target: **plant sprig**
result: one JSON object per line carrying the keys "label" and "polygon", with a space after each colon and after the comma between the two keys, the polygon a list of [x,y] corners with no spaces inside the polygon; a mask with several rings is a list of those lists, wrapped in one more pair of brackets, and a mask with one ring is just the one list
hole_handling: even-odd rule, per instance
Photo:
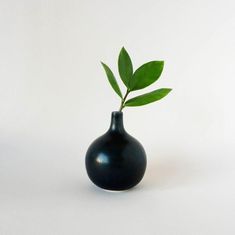
{"label": "plant sprig", "polygon": [[164,98],[172,89],[168,88],[164,88],[158,89],[153,91],[127,100],[128,95],[132,92],[138,90],[143,89],[157,81],[161,75],[163,70],[164,65],[164,61],[151,61],[146,63],[141,66],[133,73],[133,67],[131,59],[127,51],[123,46],[119,54],[118,61],[118,69],[120,77],[122,81],[126,87],[126,92],[124,96],[123,96],[116,79],[113,73],[109,67],[101,61],[103,67],[105,71],[110,84],[115,92],[121,99],[121,103],[119,111],[122,111],[124,107],[136,106],[140,106],[148,104]]}

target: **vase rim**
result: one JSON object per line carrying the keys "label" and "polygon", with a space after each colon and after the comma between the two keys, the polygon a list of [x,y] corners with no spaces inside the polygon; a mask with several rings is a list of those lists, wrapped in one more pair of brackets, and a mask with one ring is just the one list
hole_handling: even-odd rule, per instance
{"label": "vase rim", "polygon": [[121,111],[112,111],[112,114],[123,114],[123,112]]}

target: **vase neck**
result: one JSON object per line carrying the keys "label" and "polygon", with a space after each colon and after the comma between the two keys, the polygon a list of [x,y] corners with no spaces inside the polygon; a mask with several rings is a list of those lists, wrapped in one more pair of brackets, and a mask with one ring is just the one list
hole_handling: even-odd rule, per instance
{"label": "vase neck", "polygon": [[125,131],[123,123],[123,113],[118,111],[114,111],[113,113],[112,111],[111,118],[111,124],[109,130],[110,131],[120,133],[126,132]]}

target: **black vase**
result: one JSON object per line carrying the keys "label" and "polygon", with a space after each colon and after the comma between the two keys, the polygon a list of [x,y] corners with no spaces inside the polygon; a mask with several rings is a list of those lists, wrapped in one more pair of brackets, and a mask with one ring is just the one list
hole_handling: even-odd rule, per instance
{"label": "black vase", "polygon": [[146,155],[144,149],[140,143],[126,132],[123,125],[123,112],[112,112],[111,123],[109,130],[103,135],[95,140],[90,146],[86,154],[86,161],[85,159],[87,173],[91,181],[96,185],[104,189],[118,191],[130,189],[139,183],[143,177],[145,172],[146,166]]}

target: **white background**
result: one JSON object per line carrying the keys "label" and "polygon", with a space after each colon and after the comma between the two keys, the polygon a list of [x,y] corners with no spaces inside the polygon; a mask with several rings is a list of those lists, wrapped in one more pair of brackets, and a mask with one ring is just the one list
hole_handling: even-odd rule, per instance
{"label": "white background", "polygon": [[[133,1],[121,0],[117,1],[93,0],[0,0],[0,235],[52,235],[82,234],[165,235],[235,235],[235,146],[234,102],[235,98],[235,0],[157,0]],[[84,163],[85,153],[90,143],[97,137],[105,132],[109,125],[111,111],[117,110],[120,101],[109,85],[99,61],[104,61],[114,70],[117,77],[117,57],[121,46],[125,46],[132,58],[135,68],[150,60],[165,60],[165,68],[160,80],[146,91],[162,87],[170,87],[174,90],[163,100],[147,106],[124,109],[124,119],[126,130],[144,145],[148,158],[147,172],[142,182],[132,190],[120,193],[111,193],[97,188],[89,180],[86,174]]]}

